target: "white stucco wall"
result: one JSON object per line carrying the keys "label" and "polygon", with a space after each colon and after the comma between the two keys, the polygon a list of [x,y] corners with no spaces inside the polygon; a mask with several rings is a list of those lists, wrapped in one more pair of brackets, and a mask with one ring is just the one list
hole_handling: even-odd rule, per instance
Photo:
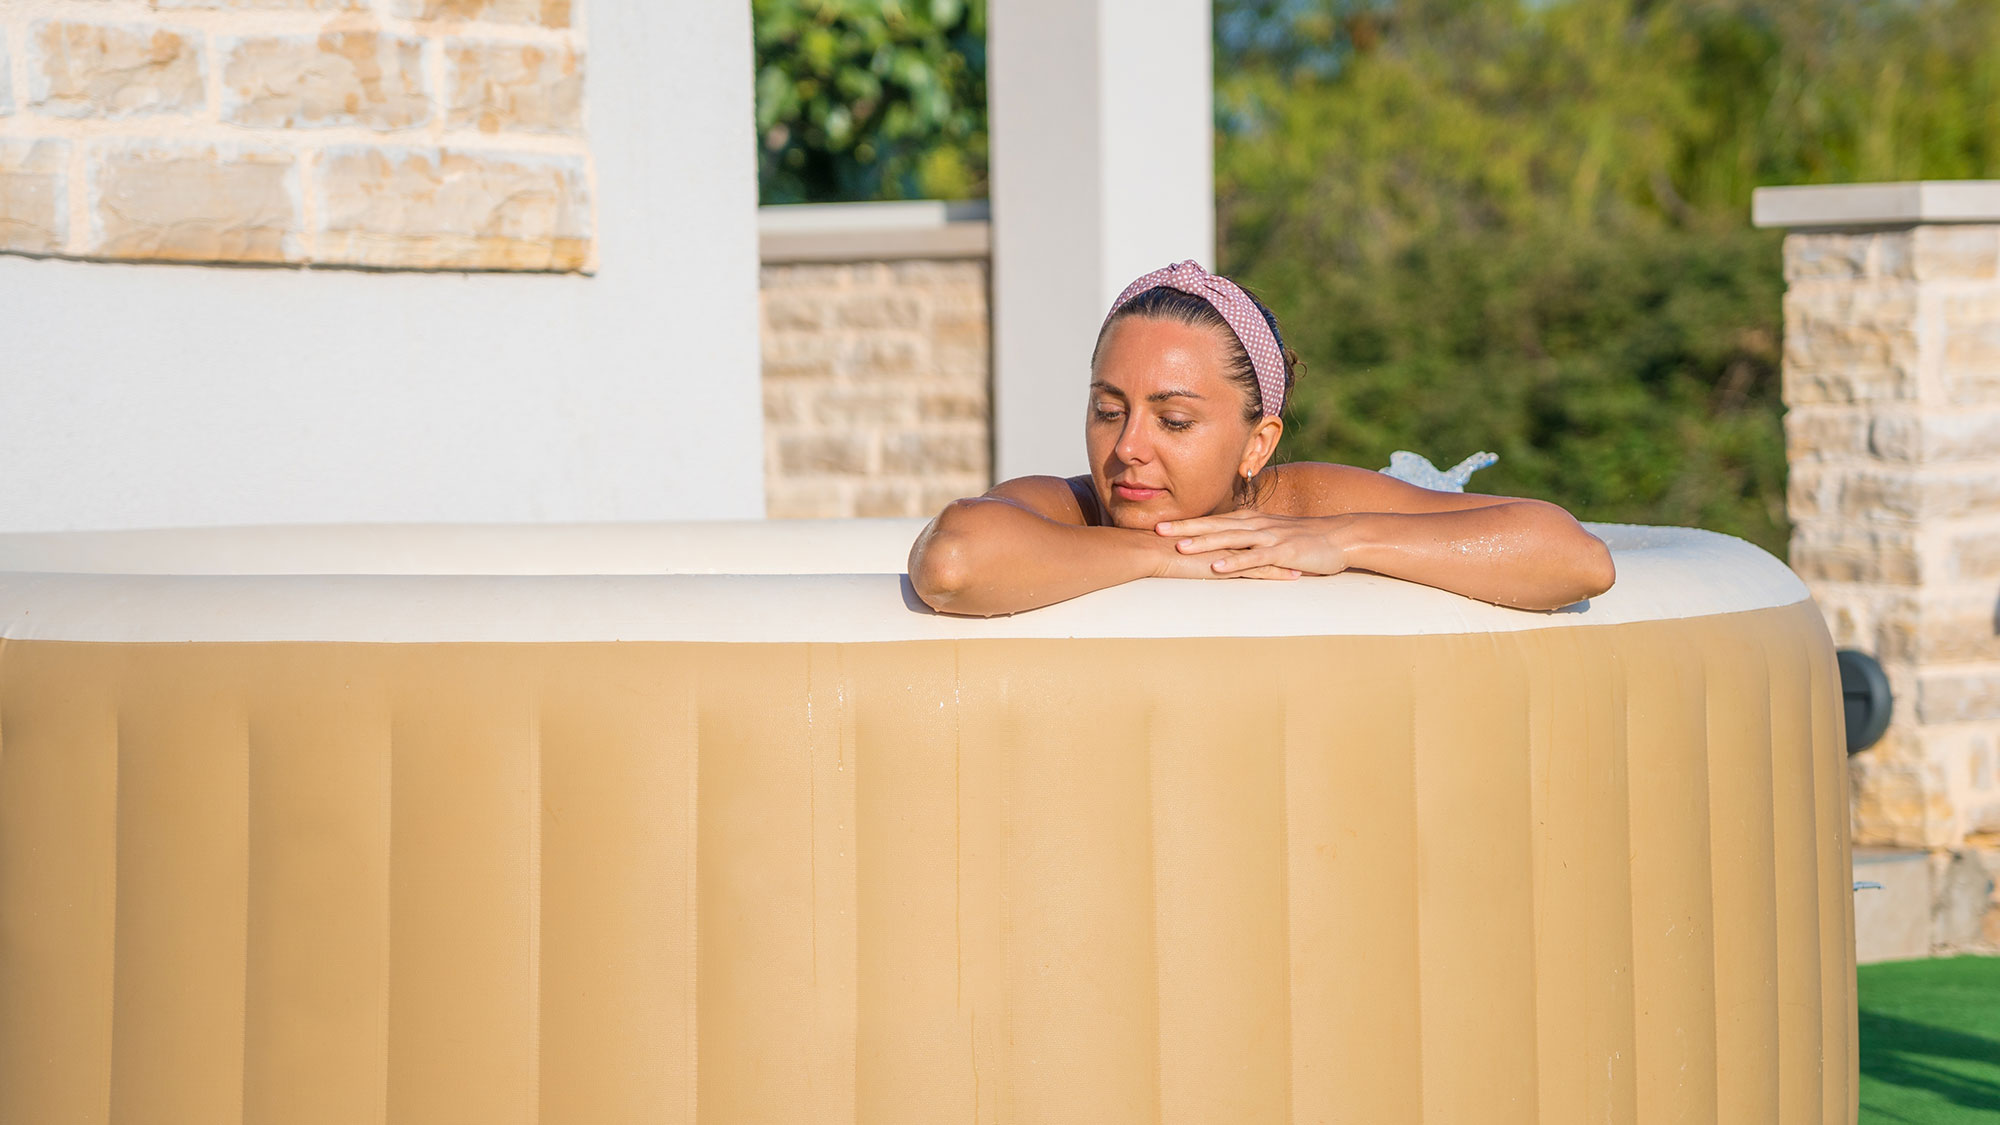
{"label": "white stucco wall", "polygon": [[749,5],[705,0],[590,3],[588,125],[595,157],[600,269],[596,276],[471,275],[106,264],[0,256],[0,531],[351,521],[558,521],[754,517],[763,514],[757,301],[757,233]]}

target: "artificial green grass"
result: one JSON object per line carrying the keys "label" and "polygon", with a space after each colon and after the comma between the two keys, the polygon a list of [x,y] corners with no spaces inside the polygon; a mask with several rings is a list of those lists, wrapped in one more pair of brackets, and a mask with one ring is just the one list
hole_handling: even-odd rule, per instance
{"label": "artificial green grass", "polygon": [[1872,964],[1859,967],[1860,1121],[1865,1125],[1896,1123],[2000,1123],[2000,957],[1963,957]]}

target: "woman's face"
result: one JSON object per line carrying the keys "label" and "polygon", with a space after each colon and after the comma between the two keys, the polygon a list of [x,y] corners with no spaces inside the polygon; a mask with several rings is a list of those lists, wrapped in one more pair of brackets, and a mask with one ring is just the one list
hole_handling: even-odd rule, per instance
{"label": "woman's face", "polygon": [[1220,513],[1235,509],[1235,484],[1246,470],[1260,470],[1276,442],[1276,421],[1245,422],[1245,394],[1227,378],[1228,351],[1220,330],[1131,315],[1114,323],[1101,344],[1090,396],[1086,432],[1093,484],[1112,525],[1147,530],[1162,521]]}

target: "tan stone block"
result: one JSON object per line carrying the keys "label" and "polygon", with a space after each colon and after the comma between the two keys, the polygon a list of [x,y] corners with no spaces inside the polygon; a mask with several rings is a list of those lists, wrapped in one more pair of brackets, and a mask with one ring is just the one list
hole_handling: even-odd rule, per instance
{"label": "tan stone block", "polygon": [[1958,723],[2000,719],[2000,664],[1989,665],[1953,666],[1920,669],[1918,675],[1918,693],[1915,703],[1915,715],[1922,724]]}
{"label": "tan stone block", "polygon": [[779,466],[787,475],[864,475],[870,471],[867,441],[863,437],[851,434],[802,434],[782,437],[779,443]]}
{"label": "tan stone block", "polygon": [[829,303],[821,293],[788,289],[766,290],[760,293],[764,324],[768,329],[777,331],[798,330],[815,331],[826,327],[829,320]]}
{"label": "tan stone block", "polygon": [[839,341],[825,334],[805,332],[779,332],[766,334],[762,341],[762,372],[765,378],[806,381],[832,379],[841,350]]}
{"label": "tan stone block", "polygon": [[323,152],[316,166],[319,223],[318,260],[349,265],[448,269],[579,270],[589,263],[592,233],[591,209],[583,160],[571,157],[478,153],[449,150],[342,147]]}
{"label": "tan stone block", "polygon": [[812,417],[821,424],[837,427],[876,427],[905,425],[913,420],[913,396],[907,388],[875,386],[857,388],[833,386],[821,389],[814,397]]}
{"label": "tan stone block", "polygon": [[484,133],[521,132],[578,135],[583,131],[583,58],[572,49],[522,44],[453,40],[446,44],[448,124],[455,128],[475,128]]}
{"label": "tan stone block", "polygon": [[887,435],[882,442],[882,465],[885,473],[922,475],[937,473],[985,473],[988,461],[987,437],[983,432],[967,429],[959,432],[929,431]]}
{"label": "tan stone block", "polygon": [[370,0],[149,0],[154,9],[189,9],[245,11],[279,10],[286,11],[343,12],[367,11]]}
{"label": "tan stone block", "polygon": [[927,305],[921,296],[914,292],[890,290],[858,293],[842,299],[837,306],[838,322],[844,326],[863,329],[920,329],[926,320]]}
{"label": "tan stone block", "polygon": [[881,482],[862,485],[855,490],[852,515],[865,518],[890,518],[918,516],[923,514],[918,486],[911,482]]}
{"label": "tan stone block", "polygon": [[552,28],[568,28],[573,24],[573,0],[392,0],[390,7],[394,15],[409,19],[455,21],[483,21],[534,25]]}
{"label": "tan stone block", "polygon": [[1877,235],[1838,232],[1797,232],[1786,235],[1783,244],[1784,275],[1788,284],[1804,280],[1840,280],[1859,279],[1868,275]]}
{"label": "tan stone block", "polygon": [[1928,462],[2000,459],[2000,409],[1977,410],[1960,408],[1924,412],[1923,418],[1923,457]]}
{"label": "tan stone block", "polygon": [[1788,478],[1788,508],[1795,520],[1812,520],[1835,514],[1850,521],[1913,523],[2000,513],[2000,475],[1982,467],[1963,469],[1802,462],[1791,466]]}
{"label": "tan stone block", "polygon": [[1992,280],[2000,277],[2000,226],[1981,224],[1924,224],[1911,231],[1910,275],[1921,280]]}
{"label": "tan stone block", "polygon": [[58,253],[64,249],[68,235],[67,144],[58,140],[0,141],[0,251],[34,254]]}
{"label": "tan stone block", "polygon": [[798,480],[777,476],[767,477],[766,508],[768,517],[776,519],[801,518],[840,518],[852,515],[852,504],[843,483],[824,479]]}
{"label": "tan stone block", "polygon": [[1840,475],[1838,468],[1830,473],[1821,466],[1810,462],[1797,462],[1789,466],[1786,481],[1786,507],[1789,518],[1796,524],[1817,520],[1829,515],[1836,508]]}
{"label": "tan stone block", "polygon": [[[1832,584],[1822,584],[1813,590],[1813,598],[1826,621],[1829,633],[1835,645],[1841,648],[1858,648],[1884,659],[1888,658],[1880,649],[1877,639],[1877,622],[1881,614],[1881,603],[1886,595],[1875,587]],[[1891,588],[1888,596],[1908,593],[1901,588]]]}
{"label": "tan stone block", "polygon": [[94,256],[131,259],[268,263],[301,261],[299,204],[294,159],[289,153],[192,145],[176,146],[136,144],[103,148],[93,153],[90,168],[92,226],[89,251]]}
{"label": "tan stone block", "polygon": [[2000,579],[2000,530],[1974,530],[1953,536],[1950,543],[1949,568],[1951,577],[1964,581],[1980,581]]}
{"label": "tan stone block", "polygon": [[1877,747],[1849,758],[1854,844],[1908,847],[1940,847],[1956,834],[1948,797],[1934,785],[1921,759],[1901,761],[1886,757],[1883,752],[1896,744],[1889,738]]}
{"label": "tan stone block", "polygon": [[866,333],[858,335],[842,344],[840,368],[843,372],[858,380],[907,377],[923,373],[928,348],[923,338],[910,334]]}
{"label": "tan stone block", "polygon": [[1786,293],[1783,371],[1783,398],[1790,406],[1818,402],[1860,402],[1917,397],[1918,345],[1915,295],[1911,286],[1857,286],[1819,283],[1794,287]]}
{"label": "tan stone block", "polygon": [[151,114],[189,114],[206,107],[204,64],[198,33],[144,24],[100,24],[61,20],[36,22],[31,31],[30,105],[40,113],[70,118],[123,118]]}
{"label": "tan stone block", "polygon": [[1959,404],[1980,404],[2000,402],[2000,286],[1992,293],[1947,295],[1941,303],[1939,314],[1943,322],[1942,370],[1946,392],[1951,402]]}
{"label": "tan stone block", "polygon": [[925,392],[918,399],[918,416],[922,421],[974,422],[985,423],[990,421],[990,402],[983,386],[962,390]]}
{"label": "tan stone block", "polygon": [[762,388],[763,415],[767,425],[767,433],[770,426],[799,422],[802,416],[800,400],[802,396],[797,383],[766,385]]}
{"label": "tan stone block", "polygon": [[1814,524],[1795,526],[1787,558],[1792,569],[1808,582],[1858,582],[1900,586],[1915,586],[1923,576],[1919,554],[1912,529],[1855,526],[1836,521],[1825,525]]}
{"label": "tan stone block", "polygon": [[331,31],[315,36],[265,36],[226,40],[223,44],[224,120],[237,125],[280,128],[356,125],[382,131],[410,128],[430,120],[431,102],[424,72],[422,40],[367,31]]}
{"label": "tan stone block", "polygon": [[1881,592],[1880,654],[1883,659],[1928,665],[2000,662],[2000,607],[1994,587],[1987,583],[1946,587],[1934,581],[1908,600],[1898,600],[1896,594]]}
{"label": "tan stone block", "polygon": [[1856,406],[1812,404],[1795,407],[1786,411],[1783,418],[1788,458],[1793,461],[1813,461],[1867,456],[1870,452],[1871,415],[1866,408]]}
{"label": "tan stone block", "polygon": [[[1916,464],[1924,460],[1925,429],[1923,416],[1920,411],[1877,408],[1877,413],[1868,421],[1866,437],[1866,452],[1884,461],[1895,463]],[[1788,457],[1792,455],[1788,445]]]}

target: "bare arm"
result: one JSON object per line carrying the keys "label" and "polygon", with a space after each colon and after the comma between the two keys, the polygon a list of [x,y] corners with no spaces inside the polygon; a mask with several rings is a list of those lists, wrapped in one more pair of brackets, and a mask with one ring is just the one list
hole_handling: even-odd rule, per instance
{"label": "bare arm", "polygon": [[1288,477],[1282,513],[1246,511],[1162,525],[1162,534],[1175,539],[1180,550],[1192,554],[1229,553],[1211,566],[1224,575],[1241,568],[1279,565],[1321,575],[1352,567],[1430,585],[1494,603],[1527,609],[1555,609],[1605,592],[1616,578],[1609,550],[1562,508],[1539,500],[1434,492],[1369,471],[1330,465],[1285,466]]}
{"label": "bare arm", "polygon": [[1148,531],[1086,525],[1067,483],[1057,477],[1034,477],[1005,482],[984,496],[952,502],[918,537],[909,557],[909,572],[916,594],[936,611],[987,617],[1039,607],[1144,577],[1297,577],[1283,568],[1261,568],[1257,575],[1219,574],[1208,565],[1221,556],[1177,551],[1172,541]]}

